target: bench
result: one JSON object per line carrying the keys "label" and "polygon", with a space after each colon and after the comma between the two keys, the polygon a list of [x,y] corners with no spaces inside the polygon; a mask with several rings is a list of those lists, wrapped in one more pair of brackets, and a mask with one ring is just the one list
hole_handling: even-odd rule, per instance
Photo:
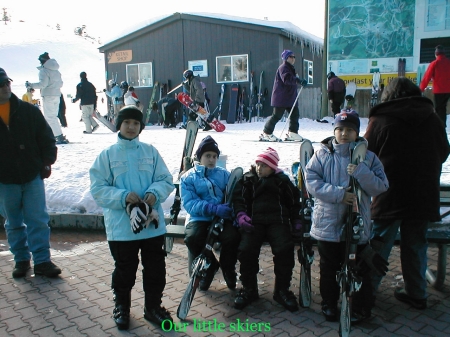
{"label": "bench", "polygon": [[[445,282],[447,263],[448,244],[450,244],[450,185],[440,185],[440,200],[441,220],[437,222],[430,222],[428,227],[427,236],[427,240],[429,244],[436,245],[438,249],[438,254],[436,275],[427,267],[426,276],[428,283],[436,289],[441,290]],[[398,244],[400,240],[400,232],[395,239]]]}

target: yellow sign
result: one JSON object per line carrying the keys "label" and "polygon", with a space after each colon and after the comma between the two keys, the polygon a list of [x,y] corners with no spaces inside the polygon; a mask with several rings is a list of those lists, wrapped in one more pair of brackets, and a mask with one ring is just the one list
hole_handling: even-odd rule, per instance
{"label": "yellow sign", "polygon": [[[339,76],[346,84],[347,86],[349,82],[355,82],[358,89],[372,89],[372,74],[366,74],[364,75],[345,75]],[[380,74],[380,84],[384,84],[385,87],[391,80],[398,77],[397,74]],[[417,78],[417,73],[405,73],[405,77],[409,79],[416,84]]]}
{"label": "yellow sign", "polygon": [[117,63],[128,62],[132,61],[132,50],[124,50],[122,51],[118,51],[112,52],[108,54],[108,63]]}

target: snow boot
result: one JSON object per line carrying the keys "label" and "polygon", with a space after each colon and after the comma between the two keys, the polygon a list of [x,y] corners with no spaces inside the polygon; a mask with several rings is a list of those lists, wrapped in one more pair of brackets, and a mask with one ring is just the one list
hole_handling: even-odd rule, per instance
{"label": "snow boot", "polygon": [[124,290],[114,289],[114,295],[115,307],[113,311],[113,318],[119,330],[127,330],[129,327],[130,318],[131,296],[131,290]]}
{"label": "snow boot", "polygon": [[260,141],[273,142],[279,142],[280,140],[280,139],[272,134],[268,134],[263,133],[260,137]]}
{"label": "snow boot", "polygon": [[68,144],[69,142],[63,134],[60,135],[55,137],[56,143],[56,144],[60,145],[61,144]]}
{"label": "snow boot", "polygon": [[259,297],[257,285],[254,285],[252,288],[243,286],[239,291],[235,299],[234,304],[234,308],[238,309],[242,309],[253,302],[254,301],[255,301],[260,298]]}
{"label": "snow boot", "polygon": [[275,289],[273,297],[274,300],[290,311],[293,312],[298,310],[298,303],[296,297],[293,293],[293,292],[288,289],[290,288],[284,288],[282,289]]}

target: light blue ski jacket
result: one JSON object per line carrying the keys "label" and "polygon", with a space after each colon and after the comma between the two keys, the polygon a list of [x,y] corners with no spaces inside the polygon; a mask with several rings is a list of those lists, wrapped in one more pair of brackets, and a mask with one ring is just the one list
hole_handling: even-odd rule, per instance
{"label": "light blue ski jacket", "polygon": [[[125,241],[146,239],[166,234],[166,229],[163,210],[161,205],[174,189],[173,178],[159,152],[151,145],[140,142],[138,137],[132,140],[123,139],[118,136],[117,143],[103,150],[95,160],[90,170],[91,194],[99,206],[103,207],[107,241]],[[156,197],[156,202],[154,206],[159,213],[158,228],[151,224],[139,233],[135,235],[131,228],[129,216],[126,212],[126,204],[125,199],[130,192],[135,192],[143,199],[146,193],[153,193]]]}
{"label": "light blue ski jacket", "polygon": [[192,168],[182,175],[180,182],[180,193],[183,206],[188,214],[186,224],[192,221],[212,221],[214,214],[209,214],[206,209],[206,204],[222,204],[230,174],[226,169],[217,166],[213,169],[208,169],[204,166],[196,162],[193,168]]}
{"label": "light blue ski jacket", "polygon": [[[320,149],[316,151],[306,166],[305,178],[307,189],[314,198],[314,206],[311,233],[312,237],[318,240],[336,242],[340,242],[347,215],[348,206],[342,202],[347,188],[350,184],[350,177],[347,171],[347,167],[351,160],[350,155],[350,149],[354,147],[356,143],[337,144],[334,137],[329,137],[321,142]],[[353,174],[362,190],[362,194],[360,202],[360,213],[364,222],[364,231],[361,235],[360,244],[368,242],[371,232],[370,206],[371,196],[376,196],[386,191],[389,186],[382,163],[373,152],[367,151],[365,160],[358,165]],[[364,138],[358,137],[357,142],[367,142]]]}

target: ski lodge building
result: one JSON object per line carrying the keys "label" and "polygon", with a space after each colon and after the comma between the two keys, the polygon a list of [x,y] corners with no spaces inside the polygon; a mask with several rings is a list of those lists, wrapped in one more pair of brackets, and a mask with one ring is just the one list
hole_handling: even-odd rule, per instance
{"label": "ski lodge building", "polygon": [[99,48],[100,52],[105,54],[106,83],[112,78],[118,83],[125,81],[134,88],[146,111],[151,99],[155,102],[183,81],[182,72],[187,69],[193,70],[195,75],[199,75],[206,86],[211,101],[210,106],[211,112],[218,106],[221,87],[225,83],[225,93],[221,113],[221,119],[226,119],[229,111],[231,87],[236,83],[239,87],[239,94],[245,88],[244,105],[249,106],[250,84],[253,76],[253,103],[257,102],[258,92],[262,94],[262,116],[269,116],[272,111],[270,104],[271,95],[275,73],[282,61],[280,55],[284,49],[293,50],[296,56],[295,68],[297,73],[308,81],[308,86],[303,90],[299,105],[301,117],[314,118],[320,114],[323,59],[323,39],[306,32],[289,22],[251,19],[218,14],[200,13],[175,13],[171,15],[156,18],[140,23],[134,28],[122,33],[116,38]]}

